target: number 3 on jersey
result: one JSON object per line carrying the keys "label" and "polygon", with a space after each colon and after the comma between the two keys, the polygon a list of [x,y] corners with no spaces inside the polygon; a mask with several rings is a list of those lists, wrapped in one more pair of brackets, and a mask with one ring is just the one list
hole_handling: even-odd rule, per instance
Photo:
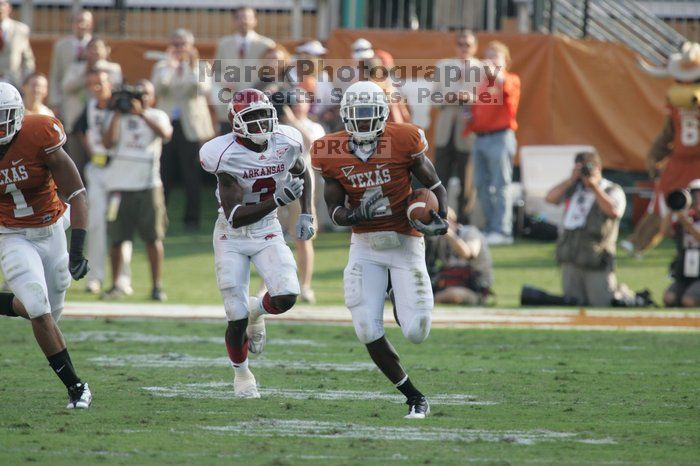
{"label": "number 3 on jersey", "polygon": [[35,212],[32,207],[29,207],[23,194],[16,186],[14,183],[6,185],[5,194],[8,194],[12,196],[15,205],[15,209],[13,209],[14,217],[17,218],[21,218],[26,217],[31,215]]}
{"label": "number 3 on jersey", "polygon": [[[276,183],[273,178],[269,177],[270,178],[261,178],[256,180],[253,184],[251,188],[251,193],[259,193],[259,199],[258,203],[261,203],[267,200],[272,198],[274,193],[276,189]],[[254,203],[247,203],[250,204],[256,204]]]}
{"label": "number 3 on jersey", "polygon": [[378,192],[380,192],[383,198],[377,203],[381,207],[385,207],[384,211],[376,214],[374,218],[383,217],[392,215],[392,210],[390,206],[390,200],[386,197],[385,197],[381,186],[377,186],[375,187],[369,188],[363,193],[362,200],[364,200],[374,195]]}

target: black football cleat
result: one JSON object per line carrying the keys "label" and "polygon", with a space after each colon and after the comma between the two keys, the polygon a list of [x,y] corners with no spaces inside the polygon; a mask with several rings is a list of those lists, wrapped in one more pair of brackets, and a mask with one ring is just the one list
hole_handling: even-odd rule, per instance
{"label": "black football cleat", "polygon": [[429,404],[424,396],[420,395],[407,399],[406,403],[409,407],[409,411],[405,418],[408,419],[423,419],[430,413],[430,409]]}

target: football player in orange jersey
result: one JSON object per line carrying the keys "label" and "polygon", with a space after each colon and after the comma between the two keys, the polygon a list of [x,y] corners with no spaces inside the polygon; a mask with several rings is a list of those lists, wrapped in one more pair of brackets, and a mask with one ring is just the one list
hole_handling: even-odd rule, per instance
{"label": "football player in orange jersey", "polygon": [[[386,94],[373,82],[358,82],[349,87],[343,97],[340,111],[346,130],[325,136],[314,143],[312,150],[312,166],[321,172],[325,181],[324,195],[332,221],[337,225],[352,226],[352,236],[348,264],[344,272],[345,302],[350,311],[358,340],[365,344],[372,359],[388,379],[406,396],[409,407],[407,418],[424,418],[430,411],[425,397],[412,383],[400,363],[398,354],[386,338],[383,323],[384,299],[390,278],[396,318],[405,337],[413,343],[421,343],[429,334],[433,304],[431,281],[427,271],[422,235],[441,235],[446,233],[446,192],[426,154],[427,144],[423,131],[413,124],[387,123],[389,108]],[[439,212],[432,212],[432,221],[425,225],[419,221],[409,222],[406,211],[411,190],[411,175],[435,193],[439,202]]]}
{"label": "football player in orange jersey", "polygon": [[[38,115],[24,116],[24,107],[19,91],[9,84],[0,82],[0,193],[0,266],[11,292],[0,293],[0,315],[29,318],[37,342],[47,358],[50,366],[68,389],[69,397],[68,409],[90,407],[92,397],[89,387],[77,376],[61,332],[56,324],[63,308],[65,295],[72,278],[78,280],[88,272],[88,265],[83,253],[87,221],[87,205],[85,191],[76,167],[66,152],[62,149],[66,136],[61,123],[53,117]],[[71,205],[69,222],[73,226],[69,254],[64,231],[69,223],[66,213],[67,207],[63,200]]]}

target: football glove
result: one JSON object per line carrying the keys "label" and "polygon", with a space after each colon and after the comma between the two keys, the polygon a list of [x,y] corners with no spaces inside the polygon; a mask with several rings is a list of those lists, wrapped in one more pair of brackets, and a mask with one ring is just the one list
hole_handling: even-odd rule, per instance
{"label": "football glove", "polygon": [[83,250],[86,234],[86,230],[82,229],[73,229],[71,233],[71,238],[69,256],[69,271],[74,280],[78,280],[84,277],[89,270],[88,261],[84,257]]}
{"label": "football glove", "polygon": [[299,198],[302,194],[304,189],[304,179],[293,177],[289,174],[282,182],[278,184],[274,196],[275,203],[280,207],[288,204]]}
{"label": "football glove", "polygon": [[300,214],[296,224],[296,232],[298,240],[306,241],[312,239],[315,234],[314,218],[311,214]]}
{"label": "football glove", "polygon": [[430,211],[431,217],[431,221],[426,224],[418,220],[413,220],[409,221],[412,227],[427,236],[437,236],[446,234],[448,229],[448,223],[433,210]]}
{"label": "football glove", "polygon": [[88,265],[88,260],[84,258],[69,258],[69,271],[74,280],[79,280],[87,274],[90,269]]}
{"label": "football glove", "polygon": [[352,224],[367,221],[385,212],[389,201],[384,197],[382,192],[379,190],[370,196],[362,198],[360,205],[354,209],[348,217]]}

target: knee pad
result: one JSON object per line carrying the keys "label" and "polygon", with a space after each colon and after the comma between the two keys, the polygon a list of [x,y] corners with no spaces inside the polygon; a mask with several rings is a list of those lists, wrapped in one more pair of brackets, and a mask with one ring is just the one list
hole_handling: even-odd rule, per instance
{"label": "knee pad", "polygon": [[227,318],[230,321],[237,321],[248,317],[248,301],[247,290],[242,287],[229,287],[231,288],[222,289],[221,293]]}
{"label": "knee pad", "polygon": [[402,324],[401,328],[404,335],[409,341],[415,344],[423,342],[429,335],[431,323],[431,318],[429,313],[415,316],[408,325]]}
{"label": "knee pad", "polygon": [[16,296],[22,303],[28,314],[31,319],[40,317],[51,312],[50,306],[46,292],[42,284],[35,282],[29,282],[22,285],[16,294]]}
{"label": "knee pad", "polygon": [[367,320],[357,320],[353,319],[353,323],[356,335],[359,341],[363,344],[367,344],[377,340],[383,336],[385,332],[384,333],[383,323],[374,322]]}

